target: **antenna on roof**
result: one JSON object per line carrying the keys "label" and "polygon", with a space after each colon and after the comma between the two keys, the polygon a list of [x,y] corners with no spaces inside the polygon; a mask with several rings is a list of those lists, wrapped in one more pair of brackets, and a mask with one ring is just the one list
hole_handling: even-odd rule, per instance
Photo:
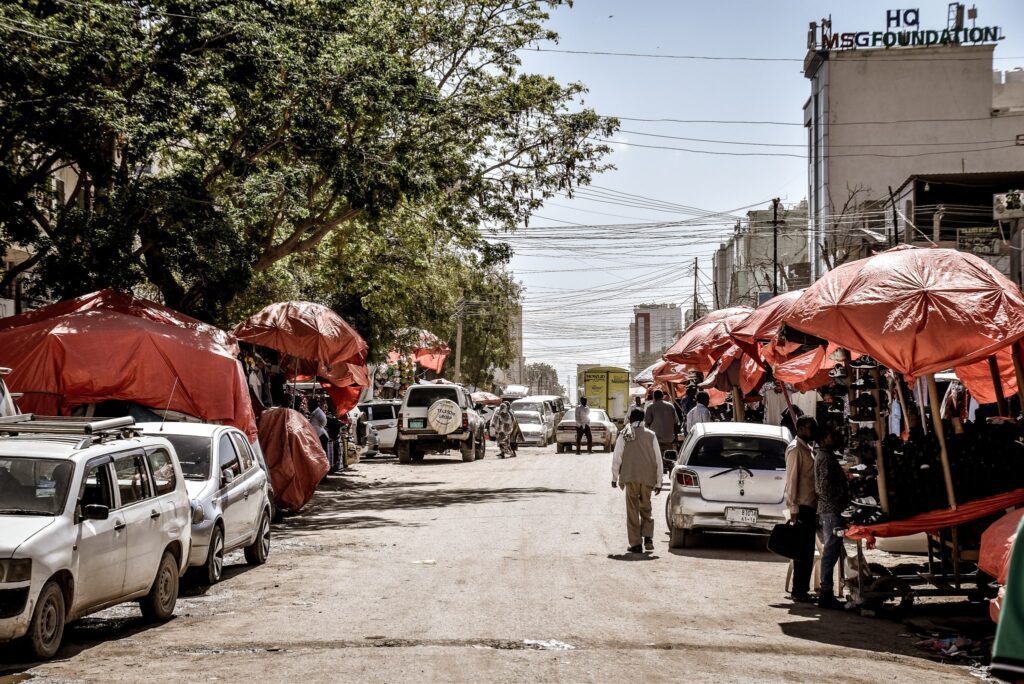
{"label": "antenna on roof", "polygon": [[178,382],[178,378],[176,375],[175,381],[172,388],[160,425],[159,432],[163,432],[164,423],[166,422],[167,412],[169,410],[169,406],[173,398]]}

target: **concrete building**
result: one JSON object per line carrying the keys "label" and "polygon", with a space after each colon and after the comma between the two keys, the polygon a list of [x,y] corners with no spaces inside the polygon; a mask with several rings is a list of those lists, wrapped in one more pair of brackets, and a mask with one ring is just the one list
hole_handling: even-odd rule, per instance
{"label": "concrete building", "polygon": [[682,328],[682,311],[678,304],[641,304],[633,307],[634,318],[630,325],[630,371],[632,376],[654,363],[673,344]]}
{"label": "concrete building", "polygon": [[[1024,75],[1019,71],[993,72],[993,52],[1002,28],[965,26],[963,7],[947,17],[939,11],[928,17],[915,10],[879,12],[879,25],[856,33],[843,32],[852,27],[833,27],[831,19],[811,24],[804,70],[812,89],[803,110],[808,149],[809,244],[812,280],[839,263],[864,256],[873,248],[894,244],[910,225],[893,226],[891,194],[914,175],[1017,171],[1024,167],[1024,150],[1018,137],[1024,134]],[[904,207],[897,206],[898,221],[907,224]],[[967,14],[971,22],[980,22],[974,9]],[[931,24],[936,30],[921,30],[921,24]]]}
{"label": "concrete building", "polygon": [[755,306],[772,296],[776,283],[779,293],[808,286],[810,279],[810,266],[808,256],[807,203],[803,200],[799,205],[788,207],[779,206],[777,217],[777,260],[775,256],[775,225],[776,215],[772,207],[748,212],[746,221],[737,223],[733,234],[719,247],[714,256],[713,268],[715,309],[742,305]]}

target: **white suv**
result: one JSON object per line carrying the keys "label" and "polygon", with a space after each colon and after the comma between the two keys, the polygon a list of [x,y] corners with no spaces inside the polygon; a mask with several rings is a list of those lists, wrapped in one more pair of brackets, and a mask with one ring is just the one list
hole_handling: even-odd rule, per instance
{"label": "white suv", "polygon": [[398,435],[397,450],[400,463],[406,463],[422,460],[427,452],[439,453],[455,447],[460,450],[463,460],[469,462],[484,458],[486,449],[486,430],[485,421],[474,409],[469,393],[461,385],[447,384],[410,385],[403,398],[398,417]]}
{"label": "white suv", "polygon": [[139,436],[131,418],[87,421],[64,418],[39,418],[28,415],[0,418],[0,641],[26,637],[28,647],[37,658],[53,658],[61,644],[65,623],[124,601],[138,600],[144,616],[160,621],[171,617],[177,602],[179,578],[186,568],[191,540],[189,499],[176,453],[167,439]]}

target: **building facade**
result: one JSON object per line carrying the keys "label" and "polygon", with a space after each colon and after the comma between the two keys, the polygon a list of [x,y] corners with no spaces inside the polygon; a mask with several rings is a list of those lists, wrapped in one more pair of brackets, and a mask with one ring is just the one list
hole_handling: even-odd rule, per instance
{"label": "building facade", "polygon": [[682,311],[678,304],[641,304],[633,307],[633,320],[630,324],[630,373],[635,375],[659,359],[664,351],[673,344],[682,328]]}
{"label": "building facade", "polygon": [[[993,53],[1001,28],[964,26],[964,12],[928,17],[915,13],[880,12],[879,25],[873,32],[844,33],[832,28],[832,19],[811,24],[804,70],[812,90],[804,106],[808,165],[808,246],[812,280],[836,265],[901,241],[908,230],[921,237],[920,228],[898,203],[893,211],[896,190],[914,175],[1019,171],[1024,167],[1024,148],[1018,136],[1024,135],[1024,73],[993,71]],[[925,22],[939,23],[935,30],[919,30]]]}

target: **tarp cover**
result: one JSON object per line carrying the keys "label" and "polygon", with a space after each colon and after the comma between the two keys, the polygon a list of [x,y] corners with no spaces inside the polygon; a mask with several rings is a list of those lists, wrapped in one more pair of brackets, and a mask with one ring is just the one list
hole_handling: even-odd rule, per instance
{"label": "tarp cover", "polygon": [[65,312],[46,317],[44,309],[0,321],[0,365],[13,368],[5,379],[11,391],[25,393],[18,403],[23,411],[51,415],[68,415],[74,406],[111,400],[127,401],[158,409],[167,408],[212,422],[219,422],[240,428],[254,441],[256,434],[255,420],[240,362],[207,331],[173,325],[106,308],[91,307],[77,312],[66,306],[56,305],[48,311]]}
{"label": "tarp cover", "polygon": [[[990,525],[982,535],[979,553],[978,568],[995,579],[1001,585],[1006,585],[1010,559],[1015,540],[1018,535],[1018,529],[1024,516],[1024,507],[1008,513]],[[996,599],[990,603],[990,614],[993,620],[999,622],[1000,600]]]}
{"label": "tarp cover", "polygon": [[690,326],[676,342],[662,356],[667,361],[691,366],[705,373],[709,372],[718,356],[734,343],[730,335],[731,329],[747,317],[753,311],[748,307],[735,307],[711,312]]}
{"label": "tarp cover", "polygon": [[893,521],[872,525],[851,525],[845,533],[845,537],[854,540],[865,540],[868,544],[869,548],[873,548],[876,537],[889,537],[902,536],[925,532],[934,532],[938,530],[992,515],[1008,508],[1024,504],[1024,488],[1022,488],[960,505],[956,510],[945,509],[923,513],[904,520]]}
{"label": "tarp cover", "polygon": [[236,326],[234,333],[238,339],[257,345],[264,346],[298,358],[317,362],[329,372],[348,363],[365,365],[368,346],[361,336],[342,318],[327,306],[305,301],[290,301],[271,304]]}
{"label": "tarp cover", "polygon": [[976,362],[1024,336],[1024,296],[1017,287],[988,263],[976,256],[950,249],[919,248],[903,245],[877,255],[838,266],[806,289],[784,321],[796,329],[828,340],[853,351],[871,355],[887,367],[914,377]]}
{"label": "tarp cover", "polygon": [[275,501],[279,507],[292,511],[298,511],[312,498],[317,486],[329,469],[328,460],[315,431],[307,419],[300,412],[284,408],[274,408],[263,412],[259,428],[259,437],[273,486]]}
{"label": "tarp cover", "polygon": [[[450,352],[450,347],[434,334],[425,330],[415,331],[416,340],[406,358],[410,361],[436,373],[440,373]],[[387,360],[391,364],[396,364],[402,359],[403,355],[397,351],[391,351]]]}
{"label": "tarp cover", "polygon": [[804,291],[800,289],[784,293],[771,298],[756,308],[744,319],[731,329],[730,334],[739,346],[752,357],[758,358],[758,342],[768,342],[774,339],[778,333],[785,318]]}

